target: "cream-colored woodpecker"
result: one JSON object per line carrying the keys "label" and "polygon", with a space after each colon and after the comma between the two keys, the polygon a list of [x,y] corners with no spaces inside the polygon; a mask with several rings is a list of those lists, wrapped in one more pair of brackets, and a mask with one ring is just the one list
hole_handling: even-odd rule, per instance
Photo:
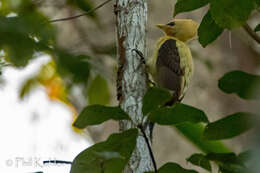
{"label": "cream-colored woodpecker", "polygon": [[161,87],[168,89],[173,91],[173,97],[171,101],[166,105],[172,105],[176,101],[181,101],[184,96],[187,89],[191,80],[193,72],[193,62],[191,53],[189,48],[186,43],[189,40],[193,38],[197,35],[197,31],[198,25],[195,21],[188,19],[175,19],[167,24],[161,24],[155,25],[158,27],[166,34],[158,40],[154,55],[148,62],[149,70],[153,77],[155,82]]}

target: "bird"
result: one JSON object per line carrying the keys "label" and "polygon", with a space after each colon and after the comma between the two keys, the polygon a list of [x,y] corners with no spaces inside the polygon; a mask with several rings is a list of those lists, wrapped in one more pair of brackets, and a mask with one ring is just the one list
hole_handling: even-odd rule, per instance
{"label": "bird", "polygon": [[166,106],[170,106],[177,102],[176,101],[180,102],[183,98],[187,90],[191,80],[194,70],[192,57],[190,49],[187,44],[188,41],[195,38],[197,35],[198,23],[190,19],[174,19],[166,24],[157,24],[156,26],[164,32],[164,36],[159,38],[153,55],[148,61],[148,70],[156,84],[160,87],[165,88],[169,90],[173,93],[172,99],[166,103]]}

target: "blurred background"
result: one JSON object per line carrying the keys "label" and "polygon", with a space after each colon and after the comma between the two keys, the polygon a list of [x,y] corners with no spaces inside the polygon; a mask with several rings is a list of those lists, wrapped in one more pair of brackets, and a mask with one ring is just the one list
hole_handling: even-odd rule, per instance
{"label": "blurred background", "polygon": [[[116,49],[116,38],[115,17],[113,10],[114,1],[107,4],[100,9],[87,15],[77,19],[52,23],[47,21],[71,16],[85,12],[102,3],[102,0],[0,0],[0,11],[1,15],[0,26],[0,62],[1,66],[0,85],[0,113],[2,121],[1,130],[0,169],[4,172],[34,172],[38,171],[51,172],[69,172],[69,165],[43,165],[42,160],[55,159],[71,161],[78,153],[92,144],[105,140],[111,133],[119,131],[117,122],[110,121],[98,126],[93,126],[83,130],[79,130],[72,127],[72,123],[79,112],[88,104],[117,105],[116,94],[116,74],[117,70]],[[227,72],[238,69],[255,74],[260,74],[260,48],[242,28],[231,31],[225,30],[217,40],[204,49],[196,39],[189,43],[194,59],[195,71],[191,86],[182,102],[204,110],[210,121],[214,121],[226,115],[241,111],[251,111],[258,103],[254,101],[245,101],[234,95],[227,95],[218,89],[218,79]],[[158,167],[169,161],[180,163],[184,167],[189,167],[198,170],[202,173],[206,171],[187,163],[186,159],[193,153],[201,151],[172,127],[154,126],[153,148],[158,165]],[[147,38],[148,58],[152,55],[157,39],[163,34],[155,26],[155,24],[168,22],[172,19],[175,0],[163,0],[163,1],[148,1],[148,33]],[[248,150],[251,132],[249,131],[241,136],[223,142],[235,152]],[[206,7],[190,12],[177,15],[177,18],[190,18],[200,23],[208,8]],[[254,26],[260,21],[260,15],[253,12],[249,20],[249,25]],[[22,16],[22,21],[18,18]]]}

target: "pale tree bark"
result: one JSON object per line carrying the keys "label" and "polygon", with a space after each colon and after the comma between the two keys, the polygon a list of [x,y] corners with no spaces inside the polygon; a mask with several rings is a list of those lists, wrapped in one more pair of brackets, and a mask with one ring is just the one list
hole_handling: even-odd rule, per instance
{"label": "pale tree bark", "polygon": [[[127,121],[120,122],[120,130],[122,131],[134,127],[139,124],[144,124],[142,112],[142,99],[148,87],[147,83],[148,80],[146,71],[144,61],[137,53],[135,49],[143,53],[145,58],[146,52],[146,38],[147,16],[147,4],[146,0],[117,0],[115,7],[116,20],[117,24],[118,48],[118,54],[119,66],[117,84],[119,102],[122,109],[130,115],[134,123]],[[147,145],[141,131],[137,140],[137,145],[128,165],[124,172],[127,173],[141,173],[153,170],[152,162]],[[150,132],[148,126],[145,126],[146,135],[150,137]]]}

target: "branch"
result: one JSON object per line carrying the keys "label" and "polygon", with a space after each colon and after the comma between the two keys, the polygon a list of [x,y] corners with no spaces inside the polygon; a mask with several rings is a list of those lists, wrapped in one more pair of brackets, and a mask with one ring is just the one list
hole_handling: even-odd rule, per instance
{"label": "branch", "polygon": [[80,17],[85,16],[97,10],[102,7],[106,4],[110,2],[111,1],[113,0],[108,0],[104,2],[92,9],[87,12],[73,16],[68,17],[64,18],[50,20],[49,22],[52,23],[57,22],[70,20],[75,19]]}
{"label": "branch", "polygon": [[256,34],[257,33],[253,31],[251,27],[247,24],[246,23],[243,27],[248,34],[259,44],[260,44],[260,36]]}
{"label": "branch", "polygon": [[149,153],[151,157],[153,164],[154,168],[154,172],[157,173],[158,173],[156,162],[153,154],[152,149],[150,145],[149,140],[142,126],[143,125],[139,125],[138,127],[141,131],[144,137],[146,143],[149,150]]}
{"label": "branch", "polygon": [[72,164],[72,162],[70,161],[56,160],[45,160],[47,161],[43,161],[43,164],[53,163],[56,164]]}

